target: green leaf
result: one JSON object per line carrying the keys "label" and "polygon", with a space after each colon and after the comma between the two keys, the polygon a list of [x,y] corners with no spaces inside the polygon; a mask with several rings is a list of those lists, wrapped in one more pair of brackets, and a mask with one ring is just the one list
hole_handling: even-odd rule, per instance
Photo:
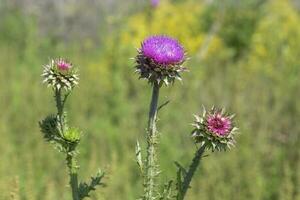
{"label": "green leaf", "polygon": [[91,179],[90,183],[87,183],[83,182],[79,184],[79,196],[81,200],[85,198],[90,196],[90,192],[96,190],[96,186],[105,186],[105,184],[101,182],[105,175],[106,174],[99,169],[95,177],[91,177]]}

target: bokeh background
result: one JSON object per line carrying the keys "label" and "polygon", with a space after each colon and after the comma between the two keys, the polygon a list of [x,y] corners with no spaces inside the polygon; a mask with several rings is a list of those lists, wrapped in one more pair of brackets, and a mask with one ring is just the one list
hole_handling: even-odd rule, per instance
{"label": "bokeh background", "polygon": [[195,147],[190,137],[192,114],[200,113],[202,105],[208,106],[217,105],[237,114],[237,122],[241,133],[237,139],[237,148],[225,153],[215,153],[205,157],[188,193],[187,200],[300,200],[300,93],[300,2],[296,0],[163,0],[155,7],[147,0],[13,0],[0,0],[0,200],[70,200],[64,157],[44,141],[38,127],[38,121],[55,109],[51,90],[41,83],[42,66],[51,58],[59,56],[66,57],[80,68],[80,86],[74,90],[67,107],[70,123],[84,131],[85,136],[80,147],[80,178],[86,180],[100,167],[107,170],[106,187],[92,194],[91,199],[128,200],[135,199],[141,195],[142,183],[135,160],[135,143],[138,138],[145,148],[144,138],[151,90],[146,81],[139,80],[134,72],[132,57],[136,56],[136,49],[144,38],[152,34],[167,34],[180,40],[191,58],[186,64],[191,72],[183,74],[183,84],[177,82],[174,86],[162,89],[160,102],[171,100],[170,104],[161,111],[159,125],[161,136],[160,160],[162,169],[161,183],[176,176],[175,159],[187,166],[192,157]]}

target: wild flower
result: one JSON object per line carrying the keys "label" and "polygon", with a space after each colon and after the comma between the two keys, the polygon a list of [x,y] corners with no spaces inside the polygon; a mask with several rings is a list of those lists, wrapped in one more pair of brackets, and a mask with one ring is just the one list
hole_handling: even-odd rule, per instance
{"label": "wild flower", "polygon": [[136,63],[136,72],[140,74],[140,78],[147,79],[151,84],[156,83],[161,84],[162,82],[166,84],[173,83],[176,79],[181,80],[180,72],[187,71],[183,64],[186,59],[185,51],[183,47],[177,40],[165,35],[155,35],[147,38],[142,42],[141,47],[138,51],[138,54],[135,59]]}
{"label": "wild flower", "polygon": [[224,109],[220,110],[213,107],[208,113],[204,107],[202,116],[195,115],[196,120],[194,124],[193,123],[194,129],[192,132],[192,136],[195,140],[196,144],[200,144],[197,149],[193,158],[188,168],[186,169],[176,162],[177,168],[178,166],[176,188],[177,192],[176,197],[177,200],[182,200],[184,199],[189,188],[193,177],[199,165],[204,153],[206,149],[212,149],[212,151],[219,150],[217,151],[225,150],[235,144],[234,136],[237,131],[237,129],[232,121],[234,116],[226,114]]}
{"label": "wild flower", "polygon": [[145,163],[141,157],[141,152],[139,144],[137,142],[136,150],[137,162],[141,169],[144,179],[144,193],[143,198],[147,200],[154,200],[159,196],[156,183],[156,179],[160,172],[157,160],[157,146],[159,142],[159,137],[156,125],[158,107],[159,93],[160,88],[163,84],[168,85],[177,79],[181,80],[180,73],[186,69],[182,66],[185,60],[185,52],[183,47],[176,39],[163,35],[155,35],[147,38],[142,42],[141,47],[138,51],[138,54],[135,59],[136,63],[136,72],[138,72],[141,78],[147,79],[152,86],[152,96],[149,111],[149,115],[147,133],[147,150]]}
{"label": "wild flower", "polygon": [[209,116],[208,115],[207,122],[207,127],[209,131],[215,134],[220,137],[226,136],[230,133],[231,127],[231,123],[232,125],[231,119],[228,117],[222,116],[221,113],[215,113]]}
{"label": "wild flower", "polygon": [[[198,145],[194,156],[188,168],[186,169],[176,161],[175,163],[178,168],[176,180],[175,195],[173,189],[173,180],[162,186],[157,183],[157,178],[160,173],[157,150],[159,142],[159,136],[156,125],[158,110],[167,104],[167,102],[158,107],[159,91],[163,84],[168,85],[177,79],[181,80],[180,72],[187,71],[183,64],[186,59],[186,55],[183,47],[177,40],[168,36],[160,35],[148,37],[143,41],[135,59],[136,63],[136,71],[140,74],[139,78],[147,79],[152,86],[152,94],[150,106],[147,133],[147,142],[146,157],[145,162],[142,158],[142,150],[138,141],[136,145],[136,158],[144,179],[144,193],[142,197],[143,200],[170,199],[174,198],[178,200],[183,200],[185,197],[193,177],[200,163],[200,161],[206,149],[219,150],[217,151],[225,150],[235,144],[234,134],[238,131],[233,122],[233,115],[226,114],[224,110],[220,110],[213,108],[207,113],[205,108],[202,116],[195,115],[197,121],[193,124],[194,128],[192,135]],[[160,193],[159,188],[163,188]]]}
{"label": "wild flower", "polygon": [[60,58],[58,59],[52,59],[49,64],[45,65],[44,70],[42,75],[44,79],[43,82],[48,84],[53,89],[57,112],[56,114],[51,114],[45,118],[39,123],[41,131],[46,141],[53,145],[55,149],[65,154],[67,167],[68,167],[73,200],[81,200],[89,196],[90,192],[96,189],[96,185],[104,185],[101,181],[104,176],[104,173],[100,171],[92,179],[89,183],[82,182],[78,184],[78,178],[77,171],[79,167],[76,158],[79,153],[77,147],[80,142],[83,133],[78,129],[73,127],[69,127],[67,120],[67,116],[64,107],[69,95],[77,84],[79,79],[76,68],[66,59]]}
{"label": "wild flower", "polygon": [[57,66],[58,69],[62,71],[67,71],[71,69],[73,67],[71,63],[61,58],[59,60],[58,58],[55,62]]}
{"label": "wild flower", "polygon": [[234,137],[237,131],[237,127],[235,127],[233,121],[234,115],[230,115],[226,113],[224,109],[217,109],[213,107],[209,112],[204,109],[202,116],[195,115],[196,119],[194,125],[193,123],[194,129],[192,132],[192,137],[195,139],[196,143],[200,143],[204,145],[208,148],[213,150],[219,150],[217,151],[225,150],[234,146],[235,142]]}
{"label": "wild flower", "polygon": [[43,79],[44,77],[43,83],[47,83],[48,87],[52,87],[58,89],[62,88],[66,91],[70,91],[73,88],[78,84],[79,78],[77,72],[77,70],[71,63],[64,59],[60,58],[56,59],[52,59],[48,64],[44,65],[44,69],[42,75]]}

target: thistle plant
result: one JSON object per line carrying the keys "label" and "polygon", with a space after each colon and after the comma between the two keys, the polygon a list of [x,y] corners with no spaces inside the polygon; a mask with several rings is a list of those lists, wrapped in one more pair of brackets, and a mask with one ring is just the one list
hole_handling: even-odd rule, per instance
{"label": "thistle plant", "polygon": [[156,126],[158,106],[159,92],[160,88],[164,85],[169,85],[170,83],[174,83],[175,79],[181,80],[180,73],[181,72],[186,70],[182,65],[185,59],[185,53],[183,48],[176,39],[165,36],[153,36],[148,38],[143,42],[141,47],[138,51],[138,55],[136,57],[136,71],[142,79],[147,79],[152,86],[152,97],[150,105],[149,114],[147,133],[147,148],[145,165],[141,159],[141,154],[139,145],[137,145],[137,156],[139,165],[143,171],[144,183],[144,194],[143,199],[149,200],[156,199],[157,195],[157,190],[156,179],[160,172],[157,160],[157,145],[159,141],[158,132]]}
{"label": "thistle plant", "polygon": [[140,168],[143,178],[144,192],[142,198],[144,200],[157,200],[172,199],[183,200],[185,196],[205,150],[221,151],[231,147],[235,144],[234,136],[237,130],[232,120],[234,116],[226,114],[224,110],[220,110],[213,108],[207,113],[205,108],[202,116],[195,115],[196,119],[192,133],[192,137],[197,145],[197,150],[187,170],[178,162],[174,162],[178,168],[176,181],[172,180],[163,185],[157,183],[157,179],[161,172],[159,168],[157,150],[159,142],[159,135],[156,124],[158,110],[169,102],[164,103],[160,106],[158,106],[160,88],[172,84],[177,80],[181,80],[181,72],[188,71],[183,65],[186,59],[186,54],[184,48],[176,39],[163,35],[157,35],[146,38],[142,43],[135,60],[135,67],[140,79],[146,79],[152,88],[152,94],[150,106],[146,140],[147,141],[146,156],[145,161],[142,157],[143,153],[138,141],[136,145],[136,154],[137,162]]}
{"label": "thistle plant", "polygon": [[195,140],[196,143],[200,143],[202,146],[205,145],[207,149],[211,149],[213,151],[217,150],[218,151],[229,149],[234,146],[235,142],[234,136],[237,132],[237,128],[234,126],[233,121],[234,115],[230,115],[226,113],[224,109],[221,110],[214,107],[209,111],[203,108],[202,116],[195,115],[195,121],[193,125],[195,129],[192,132],[192,136]]}
{"label": "thistle plant", "polygon": [[225,151],[230,148],[234,146],[235,142],[234,136],[237,132],[238,128],[235,126],[233,121],[234,115],[230,115],[224,111],[226,109],[217,109],[214,107],[208,112],[203,106],[203,111],[202,115],[195,115],[195,121],[193,124],[192,137],[197,145],[197,149],[190,165],[187,170],[183,167],[177,162],[175,163],[178,167],[177,176],[177,189],[176,200],[182,200],[185,198],[187,191],[190,186],[191,181],[200,163],[200,161],[205,151],[205,150],[218,151]]}
{"label": "thistle plant", "polygon": [[51,60],[50,63],[44,66],[44,70],[42,74],[43,82],[47,84],[53,90],[55,103],[57,110],[55,114],[51,114],[44,119],[39,123],[41,131],[45,140],[54,146],[54,148],[65,155],[66,163],[68,169],[70,180],[70,188],[71,186],[73,200],[81,200],[89,196],[91,191],[95,190],[97,186],[103,186],[102,180],[105,174],[100,169],[94,177],[91,177],[91,181],[88,183],[78,181],[78,176],[77,172],[79,168],[77,161],[77,156],[79,153],[78,149],[77,149],[83,134],[78,128],[72,127],[69,126],[67,120],[67,114],[64,109],[67,99],[73,90],[78,84],[79,79],[75,65],[64,59],[60,58]]}

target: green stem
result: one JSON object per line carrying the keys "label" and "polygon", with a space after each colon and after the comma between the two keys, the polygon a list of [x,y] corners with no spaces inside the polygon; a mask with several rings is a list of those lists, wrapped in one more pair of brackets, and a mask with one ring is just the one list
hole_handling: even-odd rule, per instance
{"label": "green stem", "polygon": [[[76,146],[70,145],[68,148],[68,150],[66,158],[67,164],[69,171],[70,181],[70,185],[71,187],[73,200],[80,200],[80,198],[78,188],[78,181],[77,168],[78,168],[76,163],[75,154],[74,154]],[[62,97],[62,93],[61,89],[56,88],[55,91],[55,97],[57,110],[57,114],[60,126],[61,132],[61,134],[64,134],[66,124],[64,118],[64,105],[69,94],[68,92],[65,96],[63,100]]]}
{"label": "green stem", "polygon": [[153,200],[155,197],[155,179],[158,174],[157,163],[157,159],[156,146],[158,142],[158,137],[156,127],[157,110],[158,104],[159,93],[160,85],[156,83],[154,83],[153,87],[151,103],[150,102],[150,107],[148,124],[147,145],[146,169],[145,180],[144,179],[145,194],[144,198],[147,200]]}
{"label": "green stem", "polygon": [[190,165],[188,171],[185,176],[183,182],[181,190],[178,195],[177,198],[177,200],[182,200],[184,199],[188,189],[189,189],[190,184],[193,177],[200,163],[201,158],[205,150],[205,145],[201,146],[196,152],[191,164]]}
{"label": "green stem", "polygon": [[64,115],[63,117],[64,102],[62,100],[61,93],[61,89],[57,89],[56,87],[55,92],[55,98],[57,110],[58,113],[57,113],[59,120],[60,127],[62,135],[64,132]]}
{"label": "green stem", "polygon": [[77,167],[76,160],[74,156],[73,154],[72,156],[72,151],[67,154],[67,158],[66,158],[69,171],[70,181],[70,185],[71,187],[73,200],[80,200],[78,188],[78,182]]}

